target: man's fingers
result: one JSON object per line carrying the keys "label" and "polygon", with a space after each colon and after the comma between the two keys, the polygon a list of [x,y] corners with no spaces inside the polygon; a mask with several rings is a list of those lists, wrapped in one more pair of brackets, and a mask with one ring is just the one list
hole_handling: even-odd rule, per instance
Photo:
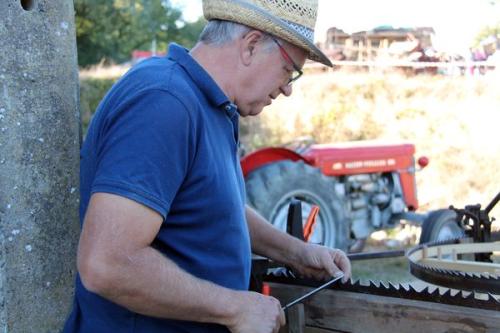
{"label": "man's fingers", "polygon": [[309,268],[305,268],[301,273],[301,276],[308,278],[314,278],[318,280],[327,280],[331,278],[333,276],[329,272],[324,269]]}
{"label": "man's fingers", "polygon": [[349,260],[343,251],[339,250],[335,250],[334,253],[333,260],[336,266],[344,273],[344,277],[342,280],[343,283],[347,282],[350,279],[351,275],[351,265]]}
{"label": "man's fingers", "polygon": [[326,271],[330,277],[336,275],[334,274],[338,272],[338,269],[336,265],[335,267],[335,260],[331,260],[333,259],[329,249],[329,255],[322,255],[321,258],[321,266],[323,266],[321,270]]}
{"label": "man's fingers", "polygon": [[342,268],[339,264],[340,258],[341,257],[343,252],[339,250],[335,250],[329,249],[328,251],[328,255],[323,257],[322,264],[324,268],[328,273],[330,278],[331,277],[336,276],[336,273],[337,274],[341,271],[345,273]]}
{"label": "man's fingers", "polygon": [[351,269],[349,260],[343,251],[337,249],[333,250],[328,250],[330,255],[328,259],[323,262],[324,269],[329,273],[330,277],[337,276],[341,271],[344,275],[342,281],[345,282],[349,280],[351,275]]}
{"label": "man's fingers", "polygon": [[279,310],[279,314],[277,319],[275,328],[274,328],[273,332],[279,332],[280,328],[286,324],[286,319],[285,314],[281,306],[280,302],[276,299],[278,308]]}
{"label": "man's fingers", "polygon": [[284,326],[286,323],[286,318],[285,313],[281,308],[280,319],[280,326]]}
{"label": "man's fingers", "polygon": [[313,277],[317,279],[327,280],[335,276],[340,272],[345,273],[342,282],[347,282],[351,277],[351,267],[350,262],[346,255],[343,251],[337,249],[333,249],[314,244],[306,244],[308,254],[304,256],[304,261],[302,267],[298,267],[299,274],[309,277]]}

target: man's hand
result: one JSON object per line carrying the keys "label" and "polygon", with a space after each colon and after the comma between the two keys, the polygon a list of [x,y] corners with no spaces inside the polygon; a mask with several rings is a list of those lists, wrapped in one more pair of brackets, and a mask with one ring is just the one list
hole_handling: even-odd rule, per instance
{"label": "man's hand", "polygon": [[309,243],[303,243],[303,245],[297,252],[297,259],[291,264],[292,268],[305,277],[312,277],[317,279],[326,280],[336,275],[341,270],[344,274],[343,282],[347,282],[351,276],[351,265],[349,260],[344,252],[337,249],[333,249],[318,245]]}
{"label": "man's hand", "polygon": [[234,320],[228,327],[232,333],[277,333],[282,325],[286,324],[285,316],[280,303],[276,298],[253,292],[239,292],[237,299],[239,304],[238,311]]}
{"label": "man's hand", "polygon": [[349,281],[351,274],[351,266],[349,260],[343,251],[301,241],[275,228],[254,210],[247,206],[246,214],[252,242],[252,248],[253,252],[293,268],[300,274],[309,277],[313,277],[317,279],[328,279],[334,276],[338,271],[343,271],[344,275],[343,282]]}

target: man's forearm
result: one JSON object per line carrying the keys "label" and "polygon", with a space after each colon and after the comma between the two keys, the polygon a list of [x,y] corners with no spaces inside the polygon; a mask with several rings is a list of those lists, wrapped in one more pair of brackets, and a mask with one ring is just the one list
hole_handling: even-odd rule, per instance
{"label": "man's forearm", "polygon": [[302,275],[319,279],[326,279],[332,277],[340,271],[344,273],[344,282],[350,278],[351,274],[350,262],[343,251],[329,248],[315,244],[306,243],[281,231],[276,229],[251,208],[247,206],[246,211],[248,224],[252,241],[252,249],[254,253],[267,257],[290,267]]}
{"label": "man's forearm", "polygon": [[303,242],[275,228],[271,225],[253,209],[247,206],[246,211],[247,222],[249,227],[252,244],[252,249],[254,253],[264,256],[284,264],[289,264],[296,260],[298,250],[303,246]]}
{"label": "man's forearm", "polygon": [[151,247],[146,247],[112,264],[108,263],[101,275],[107,277],[100,279],[104,282],[91,287],[92,291],[134,312],[150,316],[174,319],[217,323],[228,326],[236,315],[238,297],[234,296],[239,292],[227,289],[207,281],[199,279],[182,270],[173,262]]}

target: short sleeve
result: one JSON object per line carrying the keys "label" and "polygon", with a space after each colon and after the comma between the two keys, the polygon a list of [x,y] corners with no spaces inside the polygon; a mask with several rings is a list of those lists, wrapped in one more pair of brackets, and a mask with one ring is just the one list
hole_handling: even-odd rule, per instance
{"label": "short sleeve", "polygon": [[194,129],[188,110],[182,102],[167,91],[156,90],[139,94],[109,113],[104,120],[100,129],[99,138],[96,149],[97,155],[96,172],[91,192],[106,192],[123,196],[145,205],[158,212],[165,219],[175,196],[185,178],[192,160],[194,149]]}

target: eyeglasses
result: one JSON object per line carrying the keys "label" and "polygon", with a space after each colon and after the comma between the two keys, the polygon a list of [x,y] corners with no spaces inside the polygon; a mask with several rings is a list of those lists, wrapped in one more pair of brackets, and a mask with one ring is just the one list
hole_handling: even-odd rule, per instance
{"label": "eyeglasses", "polygon": [[295,63],[286,51],[275,38],[271,36],[272,40],[276,43],[279,48],[280,52],[283,57],[288,63],[292,65],[293,69],[294,69],[288,81],[287,85],[289,85],[293,82],[300,78],[303,74],[303,72],[298,65],[295,64]]}

